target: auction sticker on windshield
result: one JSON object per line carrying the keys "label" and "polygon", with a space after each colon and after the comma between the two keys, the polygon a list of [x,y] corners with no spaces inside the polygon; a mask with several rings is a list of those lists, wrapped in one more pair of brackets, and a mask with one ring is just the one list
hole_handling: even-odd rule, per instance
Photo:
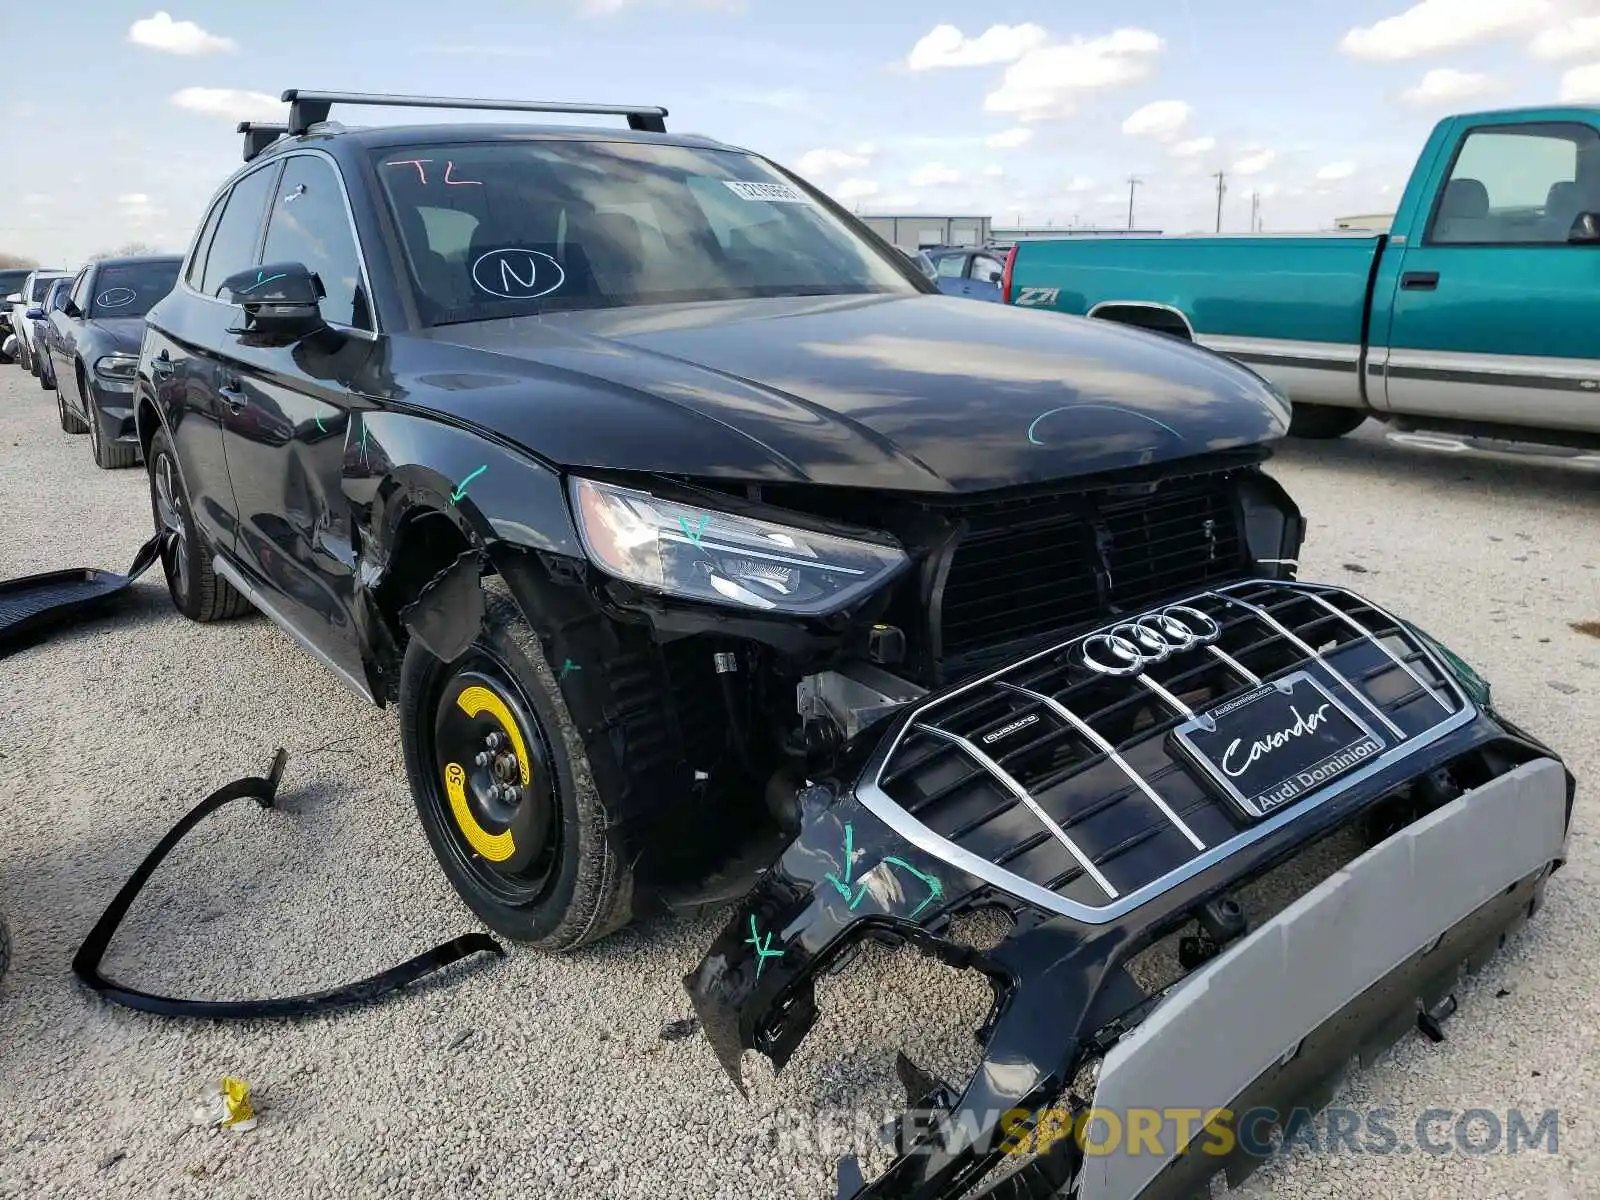
{"label": "auction sticker on windshield", "polygon": [[725,186],[735,194],[748,201],[765,201],[777,203],[795,203],[808,205],[812,204],[811,199],[796,189],[786,184],[728,180],[723,180]]}
{"label": "auction sticker on windshield", "polygon": [[1202,769],[1244,816],[1256,821],[1374,760],[1387,744],[1307,672],[1299,672],[1274,683],[1265,684],[1176,728],[1171,735],[1177,748]]}

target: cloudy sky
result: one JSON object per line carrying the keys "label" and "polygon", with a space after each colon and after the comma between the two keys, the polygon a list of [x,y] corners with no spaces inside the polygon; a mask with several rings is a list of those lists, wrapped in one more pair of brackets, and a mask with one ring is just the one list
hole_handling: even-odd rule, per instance
{"label": "cloudy sky", "polygon": [[133,239],[180,250],[215,186],[237,163],[236,119],[283,114],[275,98],[285,87],[666,104],[672,127],[746,145],[792,166],[861,211],[980,212],[1004,222],[1125,224],[1129,175],[1139,175],[1136,223],[1175,232],[1210,228],[1215,221],[1215,171],[1227,172],[1224,228],[1246,230],[1255,192],[1266,230],[1326,228],[1336,215],[1390,211],[1430,125],[1448,112],[1565,100],[1600,103],[1600,0],[1348,0],[1343,5],[1265,4],[1258,0],[1126,0],[1109,6],[1001,0],[984,5],[904,0],[812,0],[804,5],[765,0],[360,0],[185,1],[168,12],[125,0],[25,5],[7,17],[7,44],[38,49],[7,56],[7,119],[0,128],[0,248],[65,265]]}

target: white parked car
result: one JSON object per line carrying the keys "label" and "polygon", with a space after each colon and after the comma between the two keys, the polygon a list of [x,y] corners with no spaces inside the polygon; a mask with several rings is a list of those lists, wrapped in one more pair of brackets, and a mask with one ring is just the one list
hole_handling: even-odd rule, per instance
{"label": "white parked car", "polygon": [[37,375],[39,368],[35,348],[35,323],[25,318],[28,308],[41,305],[52,282],[65,276],[67,272],[51,269],[36,269],[28,275],[17,292],[5,297],[9,307],[9,324],[18,341],[15,356],[20,366]]}

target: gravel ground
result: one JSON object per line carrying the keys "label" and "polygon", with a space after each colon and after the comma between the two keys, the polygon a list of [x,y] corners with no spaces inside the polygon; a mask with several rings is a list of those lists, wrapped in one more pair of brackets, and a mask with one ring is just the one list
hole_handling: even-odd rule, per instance
{"label": "gravel ground", "polygon": [[[155,1019],[100,1003],[70,979],[70,953],[143,854],[198,797],[236,775],[261,773],[278,744],[292,753],[279,812],[234,805],[173,854],[129,919],[110,962],[110,973],[157,990],[229,997],[332,985],[385,967],[475,925],[436,869],[413,816],[392,715],[365,707],[261,617],[201,628],[177,618],[155,573],[123,609],[0,662],[0,906],[11,921],[17,961],[0,987],[0,1197],[341,1195],[710,1197],[831,1196],[829,1144],[780,1132],[810,1113],[882,1106],[894,1049],[951,1072],[973,1059],[964,1024],[983,1009],[986,988],[910,953],[871,953],[820,990],[824,1019],[780,1081],[753,1055],[748,1103],[726,1083],[702,1037],[663,1041],[662,1026],[689,1014],[680,983],[721,921],[653,920],[568,959],[513,948],[505,962],[457,967],[437,981],[375,1007],[295,1024],[200,1025]],[[1341,443],[1290,447],[1273,467],[1312,519],[1305,575],[1350,584],[1418,620],[1487,674],[1506,708],[1564,753],[1584,781],[1600,773],[1600,641],[1571,625],[1600,619],[1600,478],[1573,468],[1511,459],[1449,457],[1390,445],[1370,429]],[[1600,1052],[1595,822],[1583,792],[1570,864],[1554,881],[1541,917],[1469,987],[1443,1046],[1411,1038],[1340,1093],[1340,1107],[1393,1109],[1402,1140],[1426,1108],[1561,1111],[1558,1152],[1291,1156],[1264,1169],[1243,1191],[1256,1196],[1570,1197],[1600,1195],[1600,1161],[1587,1102]],[[151,527],[142,471],[96,471],[85,439],[59,432],[51,396],[13,367],[0,368],[0,578],[84,564],[122,570]],[[250,1080],[262,1123],[244,1135],[191,1127],[193,1097],[224,1072]]]}

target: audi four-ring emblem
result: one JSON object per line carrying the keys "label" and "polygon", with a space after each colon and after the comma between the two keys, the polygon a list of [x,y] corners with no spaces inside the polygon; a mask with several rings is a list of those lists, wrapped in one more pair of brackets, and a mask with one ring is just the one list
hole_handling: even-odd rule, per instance
{"label": "audi four-ring emblem", "polygon": [[1178,652],[1218,641],[1221,631],[1219,623],[1206,613],[1185,605],[1177,605],[1144,615],[1086,638],[1080,647],[1084,665],[1097,673],[1114,676],[1135,675]]}

